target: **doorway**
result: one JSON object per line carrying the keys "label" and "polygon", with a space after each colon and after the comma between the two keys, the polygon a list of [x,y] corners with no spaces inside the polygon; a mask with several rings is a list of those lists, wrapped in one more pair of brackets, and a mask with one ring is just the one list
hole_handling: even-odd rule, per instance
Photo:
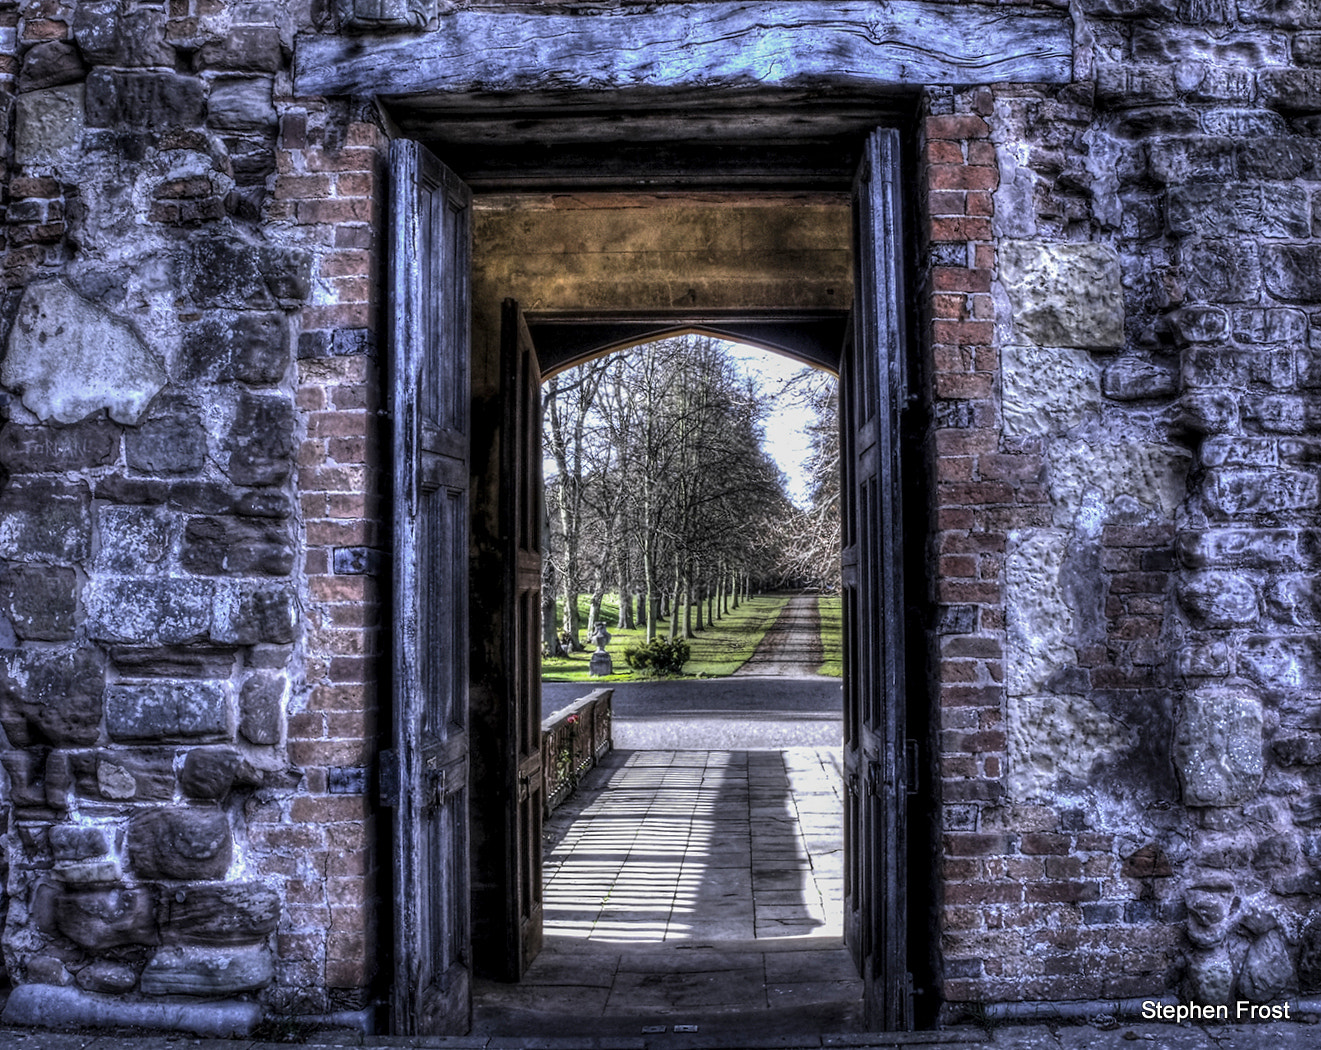
{"label": "doorway", "polygon": [[[921,560],[920,489],[912,486],[905,512],[901,472],[916,481],[916,443],[900,437],[912,425],[908,391],[900,134],[884,130],[867,136],[851,190],[788,195],[631,196],[594,210],[580,199],[550,202],[560,244],[583,244],[595,222],[598,270],[584,270],[585,251],[562,253],[551,279],[538,285],[516,235],[538,237],[528,200],[490,196],[475,213],[477,257],[470,260],[463,227],[474,200],[460,179],[413,142],[396,143],[393,291],[401,319],[391,339],[396,462],[396,619],[402,638],[394,661],[395,737],[402,788],[394,822],[397,847],[395,1021],[400,1032],[465,1029],[472,966],[516,980],[536,954],[541,927],[539,754],[536,655],[539,650],[539,455],[533,423],[540,370],[584,349],[582,329],[617,344],[621,329],[673,328],[678,321],[738,338],[747,325],[823,356],[841,375],[843,422],[845,693],[845,937],[864,982],[867,1025],[898,1030],[913,1025],[913,977],[927,920],[920,903],[932,879],[909,877],[911,861],[927,857],[925,821],[914,819],[918,767],[931,759],[918,730],[925,725],[924,675],[905,670],[921,633],[914,611]],[[622,211],[654,241],[648,251],[619,252]],[[480,259],[504,228],[512,269],[499,276]],[[472,409],[445,401],[471,368]],[[469,702],[436,709],[428,698],[467,688]],[[427,649],[432,622],[448,624],[445,650]],[[528,321],[551,334],[543,350]],[[453,598],[467,587],[467,618]],[[831,351],[821,336],[831,328],[839,340]],[[708,214],[723,205],[724,222]]]}

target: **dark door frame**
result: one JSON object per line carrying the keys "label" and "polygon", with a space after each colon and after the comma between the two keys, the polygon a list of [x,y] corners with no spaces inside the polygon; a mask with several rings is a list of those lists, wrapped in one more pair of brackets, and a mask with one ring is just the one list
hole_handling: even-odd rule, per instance
{"label": "dark door frame", "polygon": [[[681,314],[671,317],[624,316],[587,313],[578,315],[532,316],[529,323],[538,340],[545,341],[548,360],[542,362],[545,372],[556,371],[572,362],[681,329],[696,329],[739,341],[748,342],[839,372],[839,359],[827,347],[840,347],[849,321],[838,313],[813,315],[754,310],[734,316],[704,316]],[[910,879],[913,892],[907,895],[906,964],[920,989],[935,987],[931,979],[937,960],[925,953],[932,940],[921,934],[934,931],[935,835],[927,820],[909,820],[913,835],[909,857],[916,861],[932,859],[931,877]],[[926,689],[924,630],[908,631],[909,672],[905,682],[905,717],[919,739],[923,768],[917,777],[925,791],[918,797],[924,816],[935,812],[932,739],[929,735],[930,702]],[[910,542],[901,543],[907,558],[904,569],[910,602],[904,616],[914,627],[925,626],[917,596],[925,596],[925,556],[927,521],[915,508],[924,508],[927,500],[910,491],[904,521],[895,523]],[[901,442],[910,480],[923,477],[920,443],[924,427],[908,416]],[[908,281],[903,290],[910,299],[915,248],[910,239],[904,243],[905,259],[899,261]],[[474,501],[482,499],[481,475],[486,463],[479,450],[473,450]],[[901,205],[911,212],[913,153],[910,143],[908,174],[899,184],[908,193]],[[934,1016],[935,995],[918,999],[916,1020],[921,1023],[928,1014]],[[918,344],[909,325],[905,343],[910,357]],[[897,1027],[892,1010],[883,1022],[886,1027]],[[731,193],[742,196],[742,188],[735,186]]]}

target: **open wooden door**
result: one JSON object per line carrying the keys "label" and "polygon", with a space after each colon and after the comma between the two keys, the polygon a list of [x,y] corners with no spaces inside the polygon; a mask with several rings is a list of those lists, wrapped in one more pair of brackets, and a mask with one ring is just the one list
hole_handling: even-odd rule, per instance
{"label": "open wooden door", "polygon": [[515,427],[502,446],[502,474],[509,490],[505,518],[507,610],[505,650],[509,660],[508,701],[511,720],[510,749],[509,821],[513,854],[508,895],[510,914],[507,973],[520,978],[543,946],[542,828],[544,799],[541,763],[541,614],[543,483],[541,448],[541,379],[537,355],[518,302],[507,298],[501,308],[501,371],[504,418]]}
{"label": "open wooden door", "polygon": [[912,1027],[911,984],[907,965],[905,695],[898,420],[906,398],[902,291],[898,132],[882,128],[870,136],[854,187],[855,308],[840,371],[841,412],[845,735],[845,938],[865,983],[866,1023],[871,1030],[905,1030]]}
{"label": "open wooden door", "polygon": [[397,1034],[466,1034],[470,1021],[468,802],[468,637],[466,616],[469,544],[469,286],[471,194],[463,183],[415,141],[392,143],[389,372],[392,423],[394,526],[393,577],[392,750],[382,757],[382,799],[393,808],[394,975],[393,1024]]}
{"label": "open wooden door", "polygon": [[475,518],[472,605],[474,636],[472,683],[474,726],[474,957],[479,975],[505,981],[518,981],[542,945],[543,901],[541,840],[543,804],[540,741],[541,705],[540,668],[541,651],[542,495],[540,370],[532,341],[517,301],[505,300],[501,313],[498,374],[488,370],[489,395],[480,402],[475,453],[483,467],[483,498]]}

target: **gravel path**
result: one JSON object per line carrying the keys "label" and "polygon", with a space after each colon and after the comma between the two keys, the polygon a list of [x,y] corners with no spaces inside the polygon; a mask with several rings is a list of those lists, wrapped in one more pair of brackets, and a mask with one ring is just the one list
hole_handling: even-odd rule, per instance
{"label": "gravel path", "polygon": [[790,599],[751,657],[732,677],[816,677],[823,658],[819,629],[819,614],[817,598],[813,595],[797,595]]}

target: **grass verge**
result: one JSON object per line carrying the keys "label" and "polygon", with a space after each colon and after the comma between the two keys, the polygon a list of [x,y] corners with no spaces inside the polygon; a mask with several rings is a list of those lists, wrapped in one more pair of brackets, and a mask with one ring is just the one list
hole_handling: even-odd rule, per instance
{"label": "grass verge", "polygon": [[823,661],[818,670],[818,674],[842,678],[843,662],[842,637],[842,601],[839,595],[828,596],[823,595],[818,597],[818,608],[820,620],[820,636],[823,652]]}
{"label": "grass verge", "polygon": [[[729,676],[747,661],[788,600],[787,596],[758,596],[745,601],[688,640],[692,652],[681,677],[689,678]],[[608,595],[602,605],[602,615],[612,636],[606,650],[612,657],[617,674],[594,678],[589,673],[591,651],[571,654],[564,658],[544,658],[542,662],[542,682],[598,682],[644,680],[629,669],[624,658],[624,649],[642,644],[645,640],[645,630],[624,631],[613,628],[618,612],[617,598]],[[658,637],[668,636],[669,620],[661,620],[658,625]],[[581,622],[586,623],[587,602],[584,598],[580,603]]]}

